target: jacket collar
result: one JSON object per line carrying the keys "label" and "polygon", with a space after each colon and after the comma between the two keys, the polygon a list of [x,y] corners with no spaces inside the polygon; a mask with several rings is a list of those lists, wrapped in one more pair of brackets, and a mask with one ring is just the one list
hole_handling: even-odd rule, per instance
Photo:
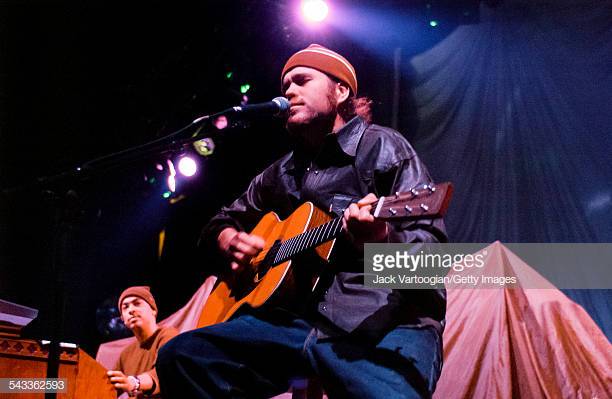
{"label": "jacket collar", "polygon": [[352,157],[356,157],[357,148],[363,134],[367,127],[367,123],[359,116],[356,116],[348,122],[335,133],[336,138],[339,145],[343,152]]}
{"label": "jacket collar", "polygon": [[[355,116],[335,133],[328,134],[327,139],[323,145],[327,147],[331,140],[332,144],[335,140],[337,146],[342,152],[351,157],[355,157],[360,140],[368,125],[361,117]],[[296,151],[291,152],[282,166],[282,170],[285,172],[290,172],[296,169],[296,163],[301,163],[295,158],[300,158]]]}

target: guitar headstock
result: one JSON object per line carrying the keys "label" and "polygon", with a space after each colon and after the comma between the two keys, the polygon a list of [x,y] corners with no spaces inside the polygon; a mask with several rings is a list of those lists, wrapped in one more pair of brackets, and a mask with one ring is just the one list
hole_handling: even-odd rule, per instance
{"label": "guitar headstock", "polygon": [[374,205],[373,216],[382,220],[436,218],[443,216],[447,211],[453,190],[453,185],[449,182],[445,182],[439,184],[418,186],[407,192],[399,192],[392,196],[381,197],[378,202]]}

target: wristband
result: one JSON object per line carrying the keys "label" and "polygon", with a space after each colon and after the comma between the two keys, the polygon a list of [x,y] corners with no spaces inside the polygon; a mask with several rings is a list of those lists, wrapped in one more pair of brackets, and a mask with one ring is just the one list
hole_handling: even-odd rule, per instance
{"label": "wristband", "polygon": [[129,396],[133,397],[137,396],[138,392],[140,388],[140,379],[137,377],[139,376],[128,376],[128,380],[134,384],[134,388],[129,392]]}

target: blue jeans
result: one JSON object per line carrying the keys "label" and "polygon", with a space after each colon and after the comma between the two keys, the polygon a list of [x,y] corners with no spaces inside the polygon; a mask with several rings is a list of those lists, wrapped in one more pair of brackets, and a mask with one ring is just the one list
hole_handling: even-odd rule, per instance
{"label": "blue jeans", "polygon": [[417,328],[397,327],[388,333],[378,342],[370,342],[348,335],[340,337],[317,339],[317,329],[302,319],[297,319],[280,312],[243,314],[227,322],[188,332],[177,336],[160,349],[156,366],[163,398],[267,398],[287,391],[292,379],[316,375],[329,398],[430,398],[441,371],[442,349],[440,334],[433,327]]}

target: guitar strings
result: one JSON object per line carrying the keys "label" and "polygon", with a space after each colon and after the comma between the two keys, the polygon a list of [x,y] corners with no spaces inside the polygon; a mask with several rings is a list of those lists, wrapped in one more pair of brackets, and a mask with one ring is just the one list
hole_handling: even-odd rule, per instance
{"label": "guitar strings", "polygon": [[[342,217],[337,217],[312,229],[289,238],[281,243],[278,249],[287,244],[291,240],[297,239],[297,242],[302,239],[306,238],[308,234],[312,234],[316,230],[321,230],[325,231],[329,226],[333,226],[327,234],[333,231],[335,232],[329,236],[332,237],[339,232],[334,231],[339,227],[342,227],[338,223],[342,220]],[[264,259],[272,248],[274,248],[274,243],[270,246],[265,246],[252,260],[260,261]],[[302,251],[300,250],[290,255],[291,256],[298,252]],[[334,224],[338,224],[337,226],[334,226]]]}

